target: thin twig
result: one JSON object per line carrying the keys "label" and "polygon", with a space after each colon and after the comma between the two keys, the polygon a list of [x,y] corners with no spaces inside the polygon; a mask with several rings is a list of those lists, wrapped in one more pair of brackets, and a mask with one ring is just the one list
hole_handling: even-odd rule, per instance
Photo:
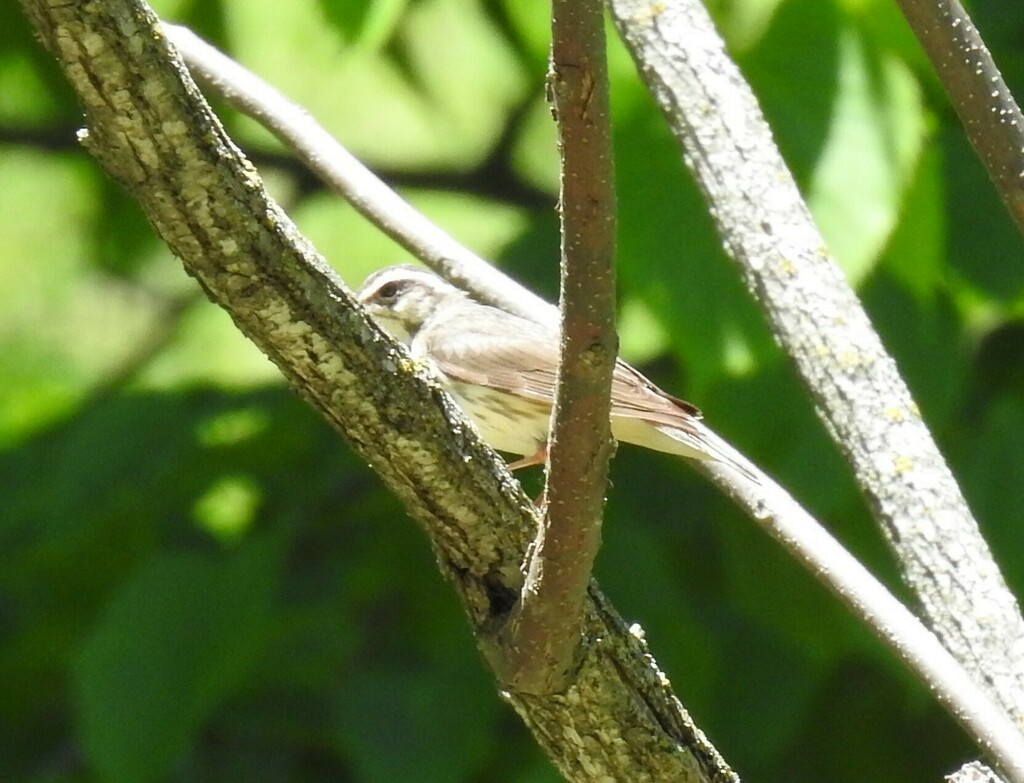
{"label": "thin twig", "polygon": [[1003,78],[992,56],[968,14],[958,0],[896,0],[899,6],[930,60],[949,96],[968,137],[1020,231],[1024,234],[1024,116]]}
{"label": "thin twig", "polygon": [[1000,706],[985,693],[934,635],[819,523],[805,511],[778,484],[763,476],[760,483],[737,486],[730,476],[731,469],[713,462],[702,462],[698,467],[748,512],[750,516],[827,587],[916,673],[937,699],[1014,781],[1024,781],[1024,740],[1019,729]]}
{"label": "thin twig", "polygon": [[973,761],[965,764],[959,769],[943,777],[947,783],[1003,783],[1002,779],[991,769],[977,761]]}
{"label": "thin twig", "polygon": [[609,459],[613,449],[609,417],[611,380],[618,352],[615,324],[615,202],[610,111],[603,14],[600,0],[554,0],[552,7],[552,48],[549,90],[557,121],[562,165],[560,197],[562,232],[561,292],[562,338],[548,461],[545,514],[531,553],[521,598],[501,636],[508,653],[508,685],[529,692],[558,692],[564,688],[580,643],[583,601],[599,546]]}

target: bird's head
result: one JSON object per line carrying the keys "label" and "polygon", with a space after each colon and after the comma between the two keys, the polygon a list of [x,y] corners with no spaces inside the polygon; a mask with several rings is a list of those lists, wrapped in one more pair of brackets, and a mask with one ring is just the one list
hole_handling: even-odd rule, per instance
{"label": "bird's head", "polygon": [[408,345],[422,325],[444,304],[460,302],[466,299],[466,294],[427,270],[418,267],[403,265],[381,269],[367,277],[357,295],[358,301],[374,318],[385,329],[398,341]]}

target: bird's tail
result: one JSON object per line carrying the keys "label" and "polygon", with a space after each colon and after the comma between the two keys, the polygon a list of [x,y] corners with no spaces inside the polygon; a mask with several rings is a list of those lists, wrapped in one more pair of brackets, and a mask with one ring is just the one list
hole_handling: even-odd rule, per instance
{"label": "bird's tail", "polygon": [[694,420],[687,423],[687,429],[660,424],[654,426],[659,433],[678,444],[678,448],[662,448],[661,450],[692,458],[713,460],[729,467],[756,484],[761,484],[756,467],[734,447],[699,420]]}

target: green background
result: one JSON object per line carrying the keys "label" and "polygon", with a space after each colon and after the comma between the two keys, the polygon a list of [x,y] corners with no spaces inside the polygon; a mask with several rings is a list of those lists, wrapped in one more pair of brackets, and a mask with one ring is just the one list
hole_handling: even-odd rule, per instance
{"label": "green background", "polygon": [[[0,781],[553,781],[558,779],[486,674],[451,590],[439,578],[425,538],[348,448],[285,386],[273,368],[198,291],[131,202],[74,143],[81,114],[50,57],[35,43],[16,3],[0,3],[0,668]],[[974,157],[936,80],[890,0],[721,0],[711,5],[835,254],[857,289],[951,463],[1013,588],[1024,584],[1024,246]],[[622,615],[643,625],[654,653],[697,722],[748,781],[934,781],[976,752],[920,685],[809,576],[682,462],[626,447],[615,457],[598,578]],[[534,0],[301,0],[167,0],[156,7],[165,18],[188,23],[311,110],[333,133],[445,229],[551,298],[557,281],[556,154],[543,88],[548,33],[547,6]],[[895,589],[903,592],[887,549],[801,387],[725,256],[680,155],[620,45],[610,53],[618,171],[620,302],[624,353],[664,386],[702,406],[709,421],[773,474]],[[224,110],[225,123],[297,222],[351,286],[379,266],[410,259],[312,178],[254,123]],[[1024,94],[1024,3],[988,0],[973,5],[977,22],[1018,95]]]}

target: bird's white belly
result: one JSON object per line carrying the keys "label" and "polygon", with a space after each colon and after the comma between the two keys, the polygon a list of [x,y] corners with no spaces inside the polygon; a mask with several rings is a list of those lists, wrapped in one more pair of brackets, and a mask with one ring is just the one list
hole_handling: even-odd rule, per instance
{"label": "bird's white belly", "polygon": [[531,456],[546,443],[550,416],[550,406],[538,402],[488,388],[444,379],[444,387],[453,397],[476,427],[483,439],[496,450],[523,456]]}

